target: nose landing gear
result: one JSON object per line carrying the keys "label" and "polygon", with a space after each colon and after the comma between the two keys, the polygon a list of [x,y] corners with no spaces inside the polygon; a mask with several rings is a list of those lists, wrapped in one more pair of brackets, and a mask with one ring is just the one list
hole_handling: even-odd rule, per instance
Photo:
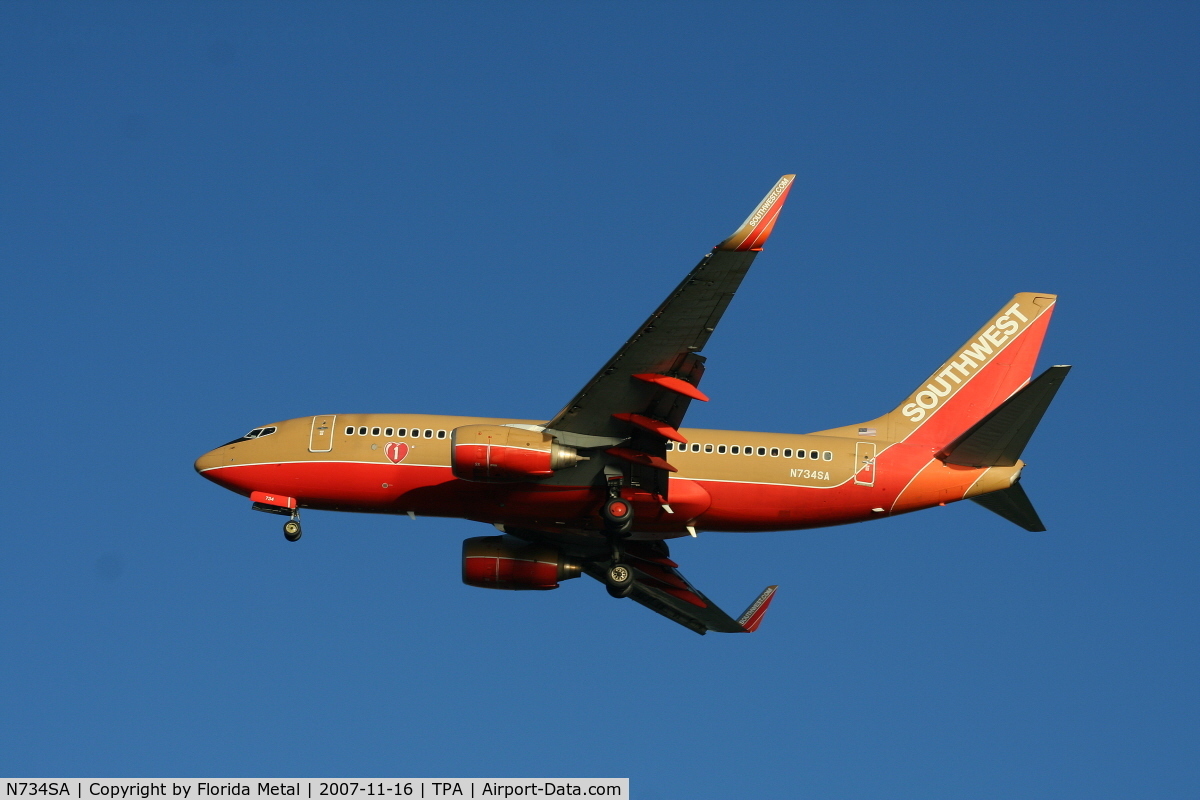
{"label": "nose landing gear", "polygon": [[284,536],[290,542],[298,541],[301,537],[302,533],[300,522],[299,502],[295,498],[259,491],[251,492],[252,510],[279,515],[287,515],[291,517],[283,526]]}
{"label": "nose landing gear", "polygon": [[283,526],[284,535],[286,540],[290,542],[296,542],[302,537],[302,530],[298,510],[294,510],[292,517]]}

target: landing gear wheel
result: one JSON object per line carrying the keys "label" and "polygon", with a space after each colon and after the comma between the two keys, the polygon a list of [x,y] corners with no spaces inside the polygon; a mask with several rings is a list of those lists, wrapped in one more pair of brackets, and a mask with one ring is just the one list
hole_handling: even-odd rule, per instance
{"label": "landing gear wheel", "polygon": [[285,538],[290,542],[298,541],[302,535],[302,530],[299,521],[295,520],[290,520],[284,524],[283,529]]}
{"label": "landing gear wheel", "polygon": [[607,499],[601,508],[601,515],[605,522],[606,529],[613,533],[622,534],[628,532],[632,526],[634,513],[632,505],[627,501],[619,497]]}
{"label": "landing gear wheel", "polygon": [[621,563],[614,563],[607,571],[605,575],[605,582],[608,593],[615,598],[627,597],[632,591],[634,587],[633,571],[628,565]]}

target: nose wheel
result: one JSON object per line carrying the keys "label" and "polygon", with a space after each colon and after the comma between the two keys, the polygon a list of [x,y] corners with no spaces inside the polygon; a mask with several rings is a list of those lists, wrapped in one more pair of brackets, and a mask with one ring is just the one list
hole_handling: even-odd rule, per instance
{"label": "nose wheel", "polygon": [[298,541],[303,536],[298,514],[283,525],[283,531],[286,540],[290,542]]}

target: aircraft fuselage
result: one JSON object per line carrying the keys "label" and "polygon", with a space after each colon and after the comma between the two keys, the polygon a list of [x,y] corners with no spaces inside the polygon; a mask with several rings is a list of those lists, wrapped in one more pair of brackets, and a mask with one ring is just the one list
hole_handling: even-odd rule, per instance
{"label": "aircraft fuselage", "polygon": [[[942,464],[929,448],[878,438],[829,432],[804,435],[683,428],[680,432],[689,444],[676,444],[666,457],[679,472],[671,475],[666,499],[627,486],[622,493],[633,505],[638,523],[635,538],[670,538],[689,534],[688,528],[717,531],[763,531],[807,528],[856,522],[950,502],[1011,485],[1023,466],[974,468]],[[198,458],[195,468],[207,479],[238,493],[266,492],[294,498],[300,508],[463,518],[489,523],[543,529],[599,530],[597,510],[607,493],[592,484],[570,485],[569,469],[559,473],[558,485],[459,480],[451,471],[452,432],[463,425],[538,425],[535,421],[413,414],[352,414],[296,418],[263,427],[276,430],[258,438],[237,440]]]}

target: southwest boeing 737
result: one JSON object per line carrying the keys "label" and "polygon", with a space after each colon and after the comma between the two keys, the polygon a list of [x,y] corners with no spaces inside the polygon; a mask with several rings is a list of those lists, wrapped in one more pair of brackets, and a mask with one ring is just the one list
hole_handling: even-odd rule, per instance
{"label": "southwest boeing 737", "polygon": [[709,400],[699,388],[705,367],[704,348],[749,268],[771,233],[795,176],[782,177],[734,234],[712,249],[584,387],[552,419],[520,420],[393,413],[317,415],[266,424],[199,457],[194,466],[206,479],[251,499],[253,509],[288,516],[283,533],[290,542],[301,538],[300,509],[456,517],[494,525],[500,535],[469,538],[463,544],[462,580],[473,587],[545,591],[584,573],[605,584],[611,596],[630,599],[696,632],[752,632],[758,628],[777,587],[769,586],[735,620],[681,575],[666,540],[705,531],[753,532],[811,528],[871,520],[969,499],[1032,532],[1045,530],[1019,482],[1024,464],[1019,457],[1070,367],[1053,366],[1030,380],[1057,299],[1053,294],[1026,292],[1013,297],[900,404],[876,419],[807,434],[691,429],[681,426],[691,402]]}

